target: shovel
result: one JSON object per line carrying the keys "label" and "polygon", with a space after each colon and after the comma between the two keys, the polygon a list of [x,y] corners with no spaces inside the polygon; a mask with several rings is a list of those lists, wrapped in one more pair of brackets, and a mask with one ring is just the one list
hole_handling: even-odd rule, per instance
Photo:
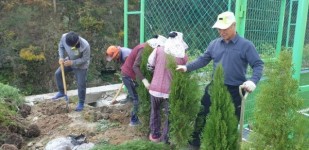
{"label": "shovel", "polygon": [[124,84],[125,83],[122,83],[114,97],[111,102],[112,105],[116,104],[117,103],[119,102],[115,99],[118,97],[118,96]]}
{"label": "shovel", "polygon": [[249,93],[247,92],[246,91],[244,96],[242,91],[243,87],[241,84],[239,87],[239,93],[241,97],[242,101],[241,99],[241,111],[239,125],[240,123],[240,129],[239,127],[240,132],[239,137],[240,135],[239,140],[240,143],[242,140],[243,127],[244,121],[244,117],[245,105],[245,101]]}
{"label": "shovel", "polygon": [[60,65],[62,76],[62,78],[64,90],[65,97],[64,95],[66,102],[66,109],[68,113],[69,111],[69,99],[67,95],[67,91],[65,78],[64,69],[63,63],[60,64]]}

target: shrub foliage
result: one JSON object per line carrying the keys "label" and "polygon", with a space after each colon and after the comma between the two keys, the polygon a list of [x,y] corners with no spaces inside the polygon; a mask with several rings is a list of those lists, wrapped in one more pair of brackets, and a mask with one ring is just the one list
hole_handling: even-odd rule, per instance
{"label": "shrub foliage", "polygon": [[105,144],[98,145],[94,148],[91,150],[168,150],[170,149],[169,146],[162,143],[154,143],[150,141],[138,140],[132,140],[134,141],[129,141],[119,145],[115,145]]}
{"label": "shrub foliage", "polygon": [[222,65],[219,65],[216,70],[214,76],[213,82],[212,82],[209,90],[211,99],[210,113],[206,117],[206,125],[203,130],[201,144],[201,149],[220,150],[235,150],[239,149],[238,136],[237,126],[238,122],[235,113],[235,109],[229,92],[224,84],[224,75]]}
{"label": "shrub foliage", "polygon": [[[139,85],[137,88],[137,92],[139,97],[139,110],[138,115],[142,123],[142,124],[139,129],[143,132],[147,133],[149,130],[150,108],[151,110],[150,105],[151,105],[149,91],[145,87],[141,81],[137,81]],[[152,74],[148,69],[147,71],[147,66],[148,58],[151,53],[153,50],[147,43],[142,54],[140,66],[141,71],[145,78],[150,82],[152,78]]]}
{"label": "shrub foliage", "polygon": [[301,115],[297,111],[301,108],[302,102],[301,98],[298,94],[298,84],[297,80],[293,79],[292,76],[293,73],[291,53],[287,51],[281,51],[279,58],[276,62],[272,64],[268,64],[268,69],[266,70],[267,82],[264,82],[260,85],[261,89],[260,93],[258,93],[256,100],[256,107],[254,111],[255,122],[254,125],[254,133],[250,137],[252,142],[251,147],[258,149],[278,149],[282,150],[297,149],[309,149],[303,147],[306,142],[308,143],[308,137],[306,139],[303,137],[309,136],[308,129],[308,124],[306,126]]}
{"label": "shrub foliage", "polygon": [[0,83],[0,124],[8,125],[13,123],[11,119],[12,116],[16,116],[15,115],[18,110],[18,106],[19,106],[24,103],[24,98],[19,92],[19,90],[11,86]]}
{"label": "shrub foliage", "polygon": [[191,135],[194,129],[195,120],[200,109],[200,100],[201,92],[199,88],[197,78],[190,73],[183,73],[176,70],[176,65],[175,60],[172,56],[168,55],[168,67],[171,72],[172,76],[171,88],[169,98],[169,104],[170,110],[169,119],[170,125],[169,123],[170,132],[169,134],[170,140],[176,147],[178,149],[187,145],[189,140],[191,140]]}

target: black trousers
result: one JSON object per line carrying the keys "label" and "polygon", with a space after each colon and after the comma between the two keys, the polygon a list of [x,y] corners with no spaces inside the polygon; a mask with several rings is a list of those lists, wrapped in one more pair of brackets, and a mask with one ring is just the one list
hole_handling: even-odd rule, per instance
{"label": "black trousers", "polygon": [[[200,139],[201,133],[203,129],[206,124],[206,116],[208,115],[211,103],[209,92],[209,88],[211,84],[210,82],[210,84],[206,86],[203,98],[202,97],[201,103],[203,108],[198,114],[195,125],[195,130],[192,135],[192,141],[189,143],[192,145],[199,147],[201,143],[200,144]],[[235,86],[227,85],[226,86],[228,90],[231,95],[232,99],[235,109],[235,115],[237,116],[238,122],[240,118],[241,106],[241,97],[239,93],[239,86]]]}

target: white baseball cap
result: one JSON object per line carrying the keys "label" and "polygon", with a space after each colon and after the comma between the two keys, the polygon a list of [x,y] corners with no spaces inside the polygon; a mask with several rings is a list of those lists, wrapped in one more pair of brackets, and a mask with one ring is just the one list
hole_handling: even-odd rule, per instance
{"label": "white baseball cap", "polygon": [[228,12],[224,12],[218,15],[216,23],[211,27],[213,28],[222,29],[226,29],[230,27],[232,24],[236,22],[236,19],[234,13],[232,12],[226,11]]}

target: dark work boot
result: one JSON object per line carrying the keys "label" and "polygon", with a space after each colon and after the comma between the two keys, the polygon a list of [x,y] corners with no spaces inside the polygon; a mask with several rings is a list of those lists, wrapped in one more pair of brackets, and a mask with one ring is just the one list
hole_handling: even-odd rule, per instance
{"label": "dark work boot", "polygon": [[84,102],[79,102],[75,110],[75,111],[79,111],[78,112],[83,110],[84,106]]}

